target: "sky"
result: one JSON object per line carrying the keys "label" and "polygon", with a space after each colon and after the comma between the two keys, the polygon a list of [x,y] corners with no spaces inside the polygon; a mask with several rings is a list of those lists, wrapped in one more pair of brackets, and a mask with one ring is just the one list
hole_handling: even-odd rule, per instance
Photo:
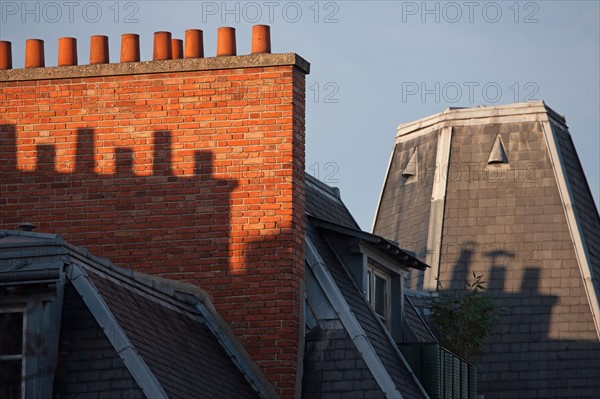
{"label": "sky", "polygon": [[141,34],[141,60],[151,60],[153,31],[171,31],[174,38],[183,38],[185,29],[203,29],[205,56],[215,56],[217,28],[223,26],[236,27],[238,56],[250,53],[251,25],[266,24],[271,26],[272,53],[298,53],[312,64],[306,87],[306,171],[324,182],[340,188],[342,198],[362,228],[370,231],[393,146],[397,126],[454,107],[490,106],[528,101],[543,100],[558,113],[565,116],[596,204],[600,209],[600,1],[248,1],[1,1],[0,6],[0,39],[13,42],[13,68],[23,68],[25,40],[33,37],[45,40],[46,66],[56,66],[58,37],[78,37],[79,64],[88,63],[89,36],[99,34],[109,35],[111,62],[118,62],[121,33]]}

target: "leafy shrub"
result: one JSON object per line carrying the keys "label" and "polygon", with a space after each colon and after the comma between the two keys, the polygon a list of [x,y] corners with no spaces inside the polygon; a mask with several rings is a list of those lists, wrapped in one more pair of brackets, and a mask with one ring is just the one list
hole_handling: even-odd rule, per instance
{"label": "leafy shrub", "polygon": [[474,281],[471,283],[467,282],[468,290],[461,292],[441,293],[440,298],[431,304],[432,320],[437,327],[441,345],[468,361],[472,361],[480,354],[484,340],[491,334],[492,330],[499,320],[500,307],[493,302],[486,294],[485,282],[483,276],[473,273]]}

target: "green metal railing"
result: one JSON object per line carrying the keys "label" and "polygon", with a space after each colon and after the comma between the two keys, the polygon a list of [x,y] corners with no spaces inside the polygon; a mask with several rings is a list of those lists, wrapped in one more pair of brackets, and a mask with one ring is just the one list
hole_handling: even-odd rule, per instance
{"label": "green metal railing", "polygon": [[398,346],[431,399],[476,399],[477,393],[477,374],[476,367],[470,363],[437,344],[399,344]]}

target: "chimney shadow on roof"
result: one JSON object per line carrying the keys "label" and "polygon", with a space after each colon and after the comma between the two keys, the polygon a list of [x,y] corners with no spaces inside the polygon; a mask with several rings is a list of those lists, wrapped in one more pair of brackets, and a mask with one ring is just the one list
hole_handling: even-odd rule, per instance
{"label": "chimney shadow on roof", "polygon": [[[559,297],[550,293],[549,283],[552,279],[542,260],[535,259],[535,254],[520,254],[513,251],[498,249],[497,244],[492,251],[483,251],[471,242],[465,242],[456,262],[449,267],[453,278],[447,287],[442,287],[439,291],[440,295],[466,290],[466,281],[473,281],[473,275],[483,275],[487,285],[487,293],[501,309],[500,320],[493,333],[485,342],[482,356],[476,362],[478,369],[479,383],[478,390],[491,399],[506,397],[508,390],[497,391],[498,382],[502,381],[516,395],[521,392],[535,390],[540,397],[574,397],[573,384],[583,384],[582,397],[600,397],[600,343],[592,340],[565,338],[559,336],[570,329],[564,325],[576,325],[581,322],[576,314],[556,313]],[[557,323],[563,323],[562,333],[551,329]],[[590,312],[590,320],[584,321],[593,325]],[[588,384],[596,378],[597,384]],[[515,286],[515,278],[521,281]],[[571,338],[576,333],[568,333]],[[570,370],[579,370],[576,374]]]}

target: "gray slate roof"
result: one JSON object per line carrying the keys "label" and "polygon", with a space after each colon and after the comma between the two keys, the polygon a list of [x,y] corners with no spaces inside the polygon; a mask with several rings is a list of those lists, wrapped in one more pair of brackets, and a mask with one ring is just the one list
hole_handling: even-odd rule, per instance
{"label": "gray slate roof", "polygon": [[[398,350],[391,341],[387,330],[377,319],[370,306],[344,266],[339,260],[334,251],[325,238],[322,231],[317,228],[318,218],[340,225],[355,229],[360,232],[360,229],[339,197],[336,191],[311,177],[307,175],[306,184],[306,211],[309,216],[306,221],[305,232],[307,236],[314,245],[348,305],[366,334],[377,355],[399,391],[405,399],[425,397],[415,381],[408,366],[404,363]],[[406,322],[423,322],[418,318],[412,318]]]}
{"label": "gray slate roof", "polygon": [[600,292],[600,216],[595,204],[576,150],[571,136],[567,130],[555,125],[554,128],[559,142],[558,147],[563,157],[566,175],[569,180],[572,195],[573,207],[576,212],[586,246],[592,271],[592,276],[597,292]]}
{"label": "gray slate roof", "polygon": [[308,333],[306,339],[302,393],[302,399],[333,398],[345,399],[350,398],[381,398],[385,396],[347,331],[343,328],[323,328],[317,327]]}
{"label": "gray slate roof", "polygon": [[65,287],[64,305],[62,310],[58,357],[54,378],[53,395],[54,399],[85,397],[125,399],[142,399],[146,397],[125,364],[88,308],[71,283]]}
{"label": "gray slate roof", "polygon": [[175,293],[171,295],[141,283],[135,278],[128,277],[117,270],[99,270],[92,268],[86,270],[91,280],[128,337],[170,398],[208,397],[213,398],[258,398],[259,396],[243,375],[207,325],[207,320],[194,307],[194,298]]}
{"label": "gray slate roof", "polygon": [[56,294],[59,301],[64,288],[62,320],[49,321],[60,326],[54,393],[55,397],[89,397],[133,398],[153,396],[152,392],[162,392],[170,398],[271,398],[276,395],[265,378],[238,343],[214,309],[206,294],[195,286],[145,275],[111,265],[109,261],[91,256],[85,248],[74,247],[66,243],[57,235],[17,231],[0,231],[0,284],[31,284],[50,281],[57,283]]}
{"label": "gray slate roof", "polygon": [[437,343],[438,341],[432,331],[423,319],[409,295],[405,295],[405,306],[404,310],[405,314],[403,337],[405,343]]}
{"label": "gray slate roof", "polygon": [[305,205],[305,210],[306,214],[324,220],[360,231],[360,227],[351,214],[341,199],[339,189],[331,187],[306,173],[306,181],[305,190],[306,194]]}

